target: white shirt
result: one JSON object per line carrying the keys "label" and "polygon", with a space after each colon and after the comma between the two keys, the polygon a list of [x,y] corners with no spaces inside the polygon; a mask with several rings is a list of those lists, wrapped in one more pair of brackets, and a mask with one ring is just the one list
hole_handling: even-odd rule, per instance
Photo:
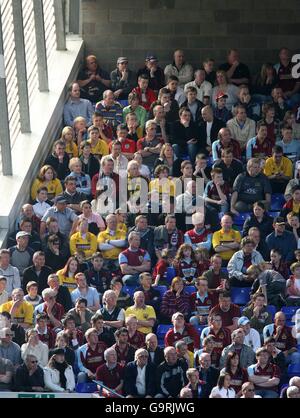
{"label": "white shirt", "polygon": [[145,395],[146,391],[146,381],[145,376],[146,370],[146,366],[145,366],[142,368],[138,366],[137,367],[137,376],[136,383],[137,391],[139,395]]}
{"label": "white shirt", "polygon": [[207,144],[210,145],[211,145],[211,134],[212,122],[206,122],[207,126],[206,128],[207,138]]}
{"label": "white shirt", "polygon": [[232,388],[226,389],[222,387],[220,390],[218,386],[215,386],[212,390],[210,396],[210,398],[214,396],[211,395],[215,395],[218,394],[222,397],[220,398],[235,398],[235,396],[236,394],[234,389]]}
{"label": "white shirt", "polygon": [[197,90],[197,99],[203,102],[204,95],[212,96],[212,87],[211,83],[205,80],[202,82],[200,86],[198,86],[195,81],[190,82],[185,85],[184,91],[186,92],[187,88],[191,86],[196,88]]}
{"label": "white shirt", "polygon": [[260,336],[257,330],[251,328],[249,334],[244,336],[246,337],[244,339],[244,344],[252,348],[255,353],[257,349],[261,347],[261,341]]}
{"label": "white shirt", "polygon": [[47,202],[43,202],[37,201],[33,206],[33,210],[36,216],[40,218],[41,219],[44,215],[46,213],[47,209],[51,207]]}

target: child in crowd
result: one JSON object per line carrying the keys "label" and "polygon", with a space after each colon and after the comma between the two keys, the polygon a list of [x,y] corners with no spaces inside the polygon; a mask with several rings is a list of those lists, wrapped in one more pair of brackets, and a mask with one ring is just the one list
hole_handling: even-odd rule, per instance
{"label": "child in crowd", "polygon": [[67,126],[63,128],[60,139],[65,143],[65,150],[68,155],[70,159],[74,157],[78,157],[79,153],[78,152],[78,147],[76,143],[75,142],[75,136],[73,128],[69,126]]}
{"label": "child in crowd", "polygon": [[91,144],[91,153],[100,161],[102,157],[109,154],[109,148],[105,140],[101,139],[100,140],[99,128],[93,125],[88,129],[89,138],[87,142]]}
{"label": "child in crowd", "polygon": [[161,258],[156,264],[153,271],[153,276],[152,276],[154,281],[153,285],[155,286],[162,285],[169,285],[169,284],[166,280],[166,275],[168,267],[171,267],[173,263],[173,252],[167,249],[163,249],[161,253]]}
{"label": "child in crowd", "polygon": [[222,92],[220,92],[216,98],[216,106],[214,109],[214,117],[220,119],[226,123],[229,120],[233,117],[231,112],[227,109],[226,104],[226,100],[228,97],[229,96]]}
{"label": "child in crowd", "polygon": [[37,283],[34,281],[29,281],[26,286],[26,290],[28,294],[24,296],[24,300],[32,305],[34,308],[41,303],[42,303],[42,298],[39,294],[38,296],[38,283]]}
{"label": "child in crowd", "polygon": [[92,118],[93,126],[97,127],[99,131],[99,135],[100,139],[104,141],[108,144],[114,139],[113,136],[113,131],[111,127],[104,122],[104,119],[102,115],[96,112],[95,111]]}
{"label": "child in crowd", "polygon": [[187,244],[182,244],[179,248],[176,255],[174,262],[175,267],[177,272],[177,276],[183,278],[185,284],[191,284],[195,278],[199,276],[199,264],[196,260],[194,251],[191,245]]}

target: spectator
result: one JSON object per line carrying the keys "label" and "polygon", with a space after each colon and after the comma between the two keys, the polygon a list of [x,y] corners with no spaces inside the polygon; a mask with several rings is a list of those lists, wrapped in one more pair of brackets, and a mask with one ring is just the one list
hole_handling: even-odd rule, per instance
{"label": "spectator", "polygon": [[186,372],[188,367],[184,360],[182,359],[179,360],[176,351],[174,347],[166,347],[164,350],[165,361],[158,366],[156,374],[156,382],[158,392],[155,397],[158,398],[177,398],[182,387],[186,385],[187,381],[186,376]]}
{"label": "spectator", "polygon": [[142,106],[140,105],[140,101],[138,95],[135,93],[131,92],[128,96],[128,101],[129,105],[123,108],[123,123],[125,123],[127,118],[127,115],[133,113],[137,116],[138,126],[142,128],[143,130],[147,117],[147,113],[146,109]]}
{"label": "spectator", "polygon": [[203,178],[204,180],[204,185],[205,185],[210,181],[211,177],[211,167],[208,166],[208,159],[206,155],[202,153],[198,154],[197,155],[195,161],[195,169],[193,175],[193,176]]}
{"label": "spectator", "polygon": [[212,234],[209,228],[204,225],[204,216],[199,213],[194,213],[192,216],[192,222],[195,228],[187,231],[184,236],[185,243],[191,245],[194,251],[199,248],[201,249],[205,249],[210,252],[212,239]]}
{"label": "spectator", "polygon": [[149,113],[149,117],[152,118],[153,116],[153,109],[158,105],[164,106],[163,107],[165,115],[166,125],[166,129],[169,130],[170,123],[171,123],[178,119],[179,105],[179,101],[181,105],[185,99],[184,91],[178,87],[178,78],[175,76],[171,76],[168,82],[168,86],[170,86],[170,89],[165,87],[160,90],[158,96],[158,100],[151,105],[151,109]]}
{"label": "spectator", "polygon": [[187,320],[190,313],[190,299],[189,295],[185,292],[184,287],[183,279],[179,277],[175,277],[172,281],[170,288],[163,296],[160,312],[162,316],[163,321],[167,321],[167,323],[170,323],[173,314],[179,312],[183,314]]}
{"label": "spectator", "polygon": [[79,263],[75,256],[71,256],[67,261],[63,269],[57,271],[57,275],[59,280],[59,284],[64,287],[68,289],[70,293],[74,290],[76,289],[77,285],[75,278],[76,275],[79,271]]}
{"label": "spectator", "polygon": [[248,381],[248,375],[246,367],[241,367],[241,359],[239,353],[236,351],[229,351],[224,365],[225,367],[221,370],[221,374],[226,373],[230,374],[232,380],[231,383],[231,387],[235,390],[237,399],[242,395],[241,389],[243,384]]}
{"label": "spectator", "polygon": [[159,154],[162,146],[162,142],[160,138],[156,135],[157,129],[157,123],[153,120],[148,120],[145,125],[146,135],[142,138],[138,140],[137,145],[137,152],[139,152],[143,158],[143,161],[151,170],[153,166]]}
{"label": "spectator", "polygon": [[0,275],[6,278],[6,290],[9,296],[10,296],[13,290],[20,287],[21,286],[20,275],[18,269],[10,264],[10,254],[9,250],[5,249],[1,249],[0,252]]}
{"label": "spectator", "polygon": [[79,328],[83,333],[84,334],[91,326],[90,327],[91,320],[93,316],[93,312],[89,309],[87,307],[87,300],[81,297],[76,300],[75,304],[75,308],[72,308],[68,313],[68,315],[71,315],[75,320],[76,329],[77,328]]}
{"label": "spectator", "polygon": [[[231,337],[232,343],[223,349],[220,361],[220,367],[224,366],[227,361],[227,356],[228,358],[229,353],[238,353],[239,365],[242,369],[246,369],[254,362],[255,358],[255,354],[252,348],[244,344],[244,339],[245,335],[243,330],[240,328],[232,332]],[[245,380],[247,380],[247,376],[245,374]]]}
{"label": "spectator", "polygon": [[18,392],[45,392],[44,375],[43,368],[39,367],[37,358],[34,355],[30,354],[25,357],[24,363],[17,368],[14,381],[14,390]]}
{"label": "spectator", "polygon": [[0,275],[0,305],[1,305],[7,302],[9,297],[8,292],[4,289],[6,289],[7,281],[6,277]]}
{"label": "spectator", "polygon": [[72,307],[72,303],[70,293],[68,289],[64,286],[60,285],[58,276],[55,274],[50,274],[48,278],[48,286],[55,292],[56,298],[57,303],[61,304],[63,307],[65,312],[68,312]]}
{"label": "spectator", "polygon": [[85,62],[83,67],[78,75],[78,83],[80,87],[81,91],[81,96],[85,99],[89,100],[93,103],[96,103],[102,99],[103,92],[110,87],[111,83],[109,75],[106,71],[101,68],[95,55],[89,55],[85,58]]}
{"label": "spectator", "polygon": [[286,325],[286,318],[284,313],[279,311],[275,315],[274,320],[274,324],[270,324],[265,327],[263,331],[264,340],[270,337],[274,337],[276,342],[275,341],[275,346],[282,351],[285,356],[286,360],[286,364],[299,364],[300,359],[300,355],[297,351],[297,341],[293,336],[291,328]]}
{"label": "spectator", "polygon": [[75,277],[77,284],[77,288],[71,292],[71,298],[74,305],[75,305],[76,300],[79,298],[85,298],[87,301],[87,308],[93,312],[95,312],[99,309],[100,305],[99,300],[99,295],[96,289],[87,285],[86,277],[85,277],[84,273],[76,273]]}
{"label": "spectator", "polygon": [[212,168],[211,174],[212,180],[207,183],[204,193],[205,205],[209,212],[213,212],[217,217],[221,213],[225,213],[228,211],[229,203],[228,204],[229,198],[230,188],[228,184],[224,181],[222,169],[218,168]]}
{"label": "spectator", "polygon": [[151,88],[157,94],[160,89],[164,86],[165,76],[164,77],[164,72],[161,67],[158,66],[158,60],[156,56],[150,54],[146,56],[145,62],[145,66],[138,71],[137,75],[146,74],[149,78],[149,88]]}
{"label": "spectator", "polygon": [[249,347],[256,353],[257,349],[261,347],[261,340],[260,335],[256,329],[252,328],[251,327],[250,321],[247,316],[243,316],[239,318],[238,322],[238,326],[243,330],[244,334],[244,340],[243,344],[247,345]]}
{"label": "spectator", "polygon": [[280,379],[280,372],[277,366],[271,363],[270,362],[270,355],[266,348],[261,348],[257,350],[256,355],[257,363],[250,366],[247,369],[249,377],[250,382],[254,383],[255,387],[255,393],[263,398],[278,398],[278,387]]}
{"label": "spectator", "polygon": [[289,181],[292,177],[292,162],[288,158],[283,156],[283,150],[281,146],[277,145],[272,149],[272,156],[267,159],[265,164],[264,173],[270,181],[273,193],[284,193],[287,185]]}
{"label": "spectator", "polygon": [[216,139],[212,144],[212,155],[213,161],[219,160],[222,156],[222,152],[223,150],[227,150],[232,152],[233,156],[236,160],[241,160],[241,148],[239,143],[236,139],[232,139],[231,132],[228,128],[224,127],[219,130],[219,131],[216,137]]}
{"label": "spectator", "polygon": [[281,123],[279,119],[277,117],[275,111],[275,106],[271,101],[270,103],[266,103],[262,105],[262,117],[263,115],[261,122],[264,122],[267,126],[267,137],[273,146],[274,146],[276,142],[280,140],[280,129]]}
{"label": "spectator", "polygon": [[144,107],[146,111],[149,111],[150,109],[151,104],[156,101],[156,95],[154,91],[150,88],[149,87],[149,79],[148,75],[144,74],[142,74],[138,76],[138,86],[133,89],[132,92],[133,93],[137,95],[139,100],[140,105]]}
{"label": "spectator", "polygon": [[244,85],[240,85],[239,88],[238,98],[239,97],[238,105],[241,104],[245,106],[247,115],[248,117],[256,122],[260,119],[261,113],[261,109],[260,104],[259,104],[254,100],[250,94],[249,89],[249,87]]}
{"label": "spectator", "polygon": [[263,330],[266,325],[272,323],[272,316],[268,311],[265,305],[266,304],[265,300],[265,296],[262,292],[258,292],[253,295],[252,301],[250,305],[244,309],[243,314],[250,319],[250,323],[251,327],[258,331],[262,337]]}
{"label": "spectator", "polygon": [[192,87],[196,88],[197,92],[197,99],[202,102],[205,95],[211,97],[212,93],[212,84],[208,81],[205,80],[206,73],[205,72],[204,68],[200,68],[194,72],[194,81],[189,82],[186,84],[184,90],[186,94],[188,87]]}
{"label": "spectator", "polygon": [[281,141],[278,142],[278,145],[282,147],[285,158],[286,157],[292,161],[292,163],[294,163],[299,159],[300,153],[300,147],[298,142],[292,135],[293,131],[292,127],[287,125],[283,125],[281,132],[282,133],[282,137]]}
{"label": "spectator", "polygon": [[276,86],[278,82],[278,78],[275,69],[271,63],[264,63],[261,68],[260,72],[255,78],[252,87],[253,95],[253,99],[259,103],[263,103],[270,102],[272,89]]}
{"label": "spectator", "polygon": [[186,83],[190,82],[192,80],[193,74],[193,69],[191,65],[185,62],[185,56],[183,51],[181,50],[176,50],[174,53],[174,60],[172,64],[169,64],[165,67],[164,72],[166,78],[168,78],[173,75],[178,77],[180,87],[184,87]]}
{"label": "spectator", "polygon": [[224,263],[228,262],[234,254],[236,250],[240,248],[241,235],[240,235],[239,231],[235,231],[232,227],[233,223],[232,216],[228,215],[224,215],[221,219],[221,223],[222,229],[213,233],[212,244],[213,248],[216,253],[220,254]]}
{"label": "spectator", "polygon": [[[101,157],[109,154],[109,148],[107,142],[103,139],[100,138],[100,130],[97,126],[91,125],[88,130],[89,138],[87,142],[91,147],[91,153],[94,157],[100,161]],[[85,175],[78,170],[77,179],[79,175],[83,176]],[[89,192],[85,191],[82,191],[86,194],[89,195]],[[75,160],[78,164],[78,160],[79,159]],[[80,181],[80,177],[78,180]],[[80,163],[81,165],[81,160]]]}
{"label": "spectator", "polygon": [[38,365],[41,367],[45,367],[48,362],[48,354],[49,350],[48,346],[40,341],[37,331],[34,329],[28,329],[26,333],[26,343],[21,346],[21,356],[24,362],[28,355],[34,355],[38,361]]}
{"label": "spectator", "polygon": [[128,235],[129,248],[120,253],[119,258],[119,262],[121,271],[123,275],[123,283],[127,285],[138,285],[138,280],[139,274],[150,270],[151,259],[149,253],[141,248],[140,247],[141,238],[140,233],[134,232],[133,231]]}
{"label": "spectator", "polygon": [[116,276],[111,281],[110,286],[111,290],[113,290],[117,296],[117,306],[122,309],[126,309],[127,307],[131,306],[132,302],[131,301],[131,296],[123,290],[123,283],[121,278]]}
{"label": "spectator", "polygon": [[42,187],[46,187],[48,193],[47,197],[49,201],[53,200],[56,196],[60,195],[63,191],[62,185],[60,181],[57,177],[56,173],[51,165],[44,165],[40,170],[38,176],[34,181],[31,187],[31,198],[34,202],[37,197],[38,190]]}
{"label": "spectator", "polygon": [[292,214],[298,217],[298,220],[300,216],[298,207],[300,203],[300,185],[295,185],[291,190],[291,199],[288,200],[284,205],[280,213],[281,216],[286,219],[287,215],[291,212],[292,212]]}
{"label": "spectator", "polygon": [[205,80],[206,80],[211,83],[212,87],[213,86],[215,85],[216,77],[216,73],[214,69],[214,65],[215,61],[213,58],[206,58],[203,62],[203,67],[205,71]]}
{"label": "spectator", "polygon": [[128,330],[124,327],[120,327],[114,334],[116,343],[112,346],[115,350],[117,354],[117,360],[123,367],[125,366],[130,362],[134,360],[135,351],[134,347],[129,344],[128,339],[129,339],[129,335]]}
{"label": "spectator", "polygon": [[95,235],[88,231],[88,219],[83,218],[78,221],[78,232],[75,232],[70,238],[70,249],[71,255],[75,254],[79,251],[83,251],[85,259],[89,259],[95,252],[97,248],[97,238]]}
{"label": "spectator", "polygon": [[271,186],[267,177],[261,173],[260,159],[251,158],[247,163],[247,169],[246,173],[240,174],[236,179],[233,186],[233,191],[231,199],[231,212],[237,215],[241,212],[251,211],[254,203],[258,200],[262,200],[268,208],[271,200]]}
{"label": "spectator", "polygon": [[287,291],[287,306],[300,306],[300,293],[299,289],[300,277],[300,262],[295,262],[297,263],[293,263],[290,267],[292,274],[286,283]]}
{"label": "spectator", "polygon": [[35,328],[38,337],[41,342],[47,345],[49,349],[51,349],[55,346],[56,334],[50,326],[48,326],[48,317],[46,313],[40,313],[36,315],[35,320],[36,324]]}
{"label": "spectator", "polygon": [[216,107],[216,100],[218,96],[219,98],[220,93],[225,94],[228,96],[226,102],[226,107],[230,112],[232,108],[237,102],[238,100],[238,87],[233,84],[229,82],[226,72],[222,70],[218,70],[216,73],[216,80],[215,87],[213,87],[212,94],[212,101],[213,107]]}
{"label": "spectator", "polygon": [[146,273],[141,273],[139,277],[140,285],[136,290],[137,291],[141,291],[144,293],[146,306],[147,305],[148,305],[152,306],[157,314],[159,313],[161,300],[161,296],[159,291],[152,286],[152,278],[150,273],[144,272]]}
{"label": "spectator", "polygon": [[209,269],[203,273],[203,277],[207,279],[208,289],[209,292],[214,292],[218,291],[218,288],[226,288],[227,284],[226,283],[228,279],[228,273],[223,270],[222,269],[222,258],[220,254],[216,254],[212,256],[210,260],[211,264]]}
{"label": "spectator", "polygon": [[267,136],[267,126],[263,121],[258,123],[256,128],[257,132],[257,136],[251,139],[247,142],[246,151],[246,156],[247,160],[254,158],[258,158],[267,159],[271,155],[272,151],[272,144]]}
{"label": "spectator", "polygon": [[172,320],[173,328],[169,329],[165,336],[164,343],[165,343],[165,347],[170,346],[175,346],[176,342],[181,341],[185,342],[187,345],[187,349],[192,353],[196,350],[200,348],[200,341],[199,336],[197,332],[191,324],[185,323],[185,319],[183,313],[177,312],[172,315]]}
{"label": "spectator", "polygon": [[235,398],[236,394],[235,390],[231,387],[231,378],[230,374],[225,372],[226,373],[221,373],[218,379],[217,385],[213,388],[209,397],[212,398],[216,397],[227,398]]}
{"label": "spectator", "polygon": [[75,389],[75,378],[72,366],[67,363],[65,359],[65,353],[63,349],[58,348],[53,350],[53,354],[44,370],[44,375],[45,387],[49,390],[53,392],[73,392]]}
{"label": "spectator", "polygon": [[49,322],[49,326],[56,331],[59,331],[62,327],[62,323],[61,321],[64,315],[64,310],[63,306],[56,302],[56,292],[49,288],[43,290],[42,295],[44,302],[38,305],[34,312],[36,316],[39,313],[47,313],[47,318]]}
{"label": "spectator", "polygon": [[52,203],[48,198],[48,191],[47,187],[42,186],[37,189],[37,194],[36,198],[33,203],[33,207],[34,215],[39,219],[41,219],[46,212],[48,208],[52,205]]}
{"label": "spectator", "polygon": [[29,239],[30,233],[25,231],[19,231],[16,235],[16,240],[17,244],[9,248],[11,264],[18,269],[20,276],[23,277],[24,270],[31,265],[32,261],[32,257],[35,251],[29,246]]}
{"label": "spectator", "polygon": [[165,217],[165,225],[161,225],[155,228],[154,233],[154,244],[157,257],[160,259],[162,250],[165,249],[171,250],[175,255],[178,249],[182,244],[184,239],[183,232],[178,229],[176,223],[176,219],[175,215],[170,214]]}
{"label": "spectator", "polygon": [[240,58],[239,53],[236,49],[230,49],[227,56],[227,62],[219,67],[221,70],[226,71],[226,74],[230,82],[238,86],[244,84],[250,84],[250,73],[248,67],[244,64],[240,62]]}
{"label": "spectator", "polygon": [[232,119],[232,115],[231,111],[227,109],[226,104],[226,100],[228,97],[228,95],[222,92],[218,92],[220,93],[216,96],[216,104],[214,108],[214,116],[219,119],[222,120],[225,124],[229,121],[228,120]]}
{"label": "spectator", "polygon": [[105,350],[104,355],[105,363],[98,367],[96,371],[96,379],[101,382],[107,387],[114,390],[116,392],[122,394],[123,390],[124,378],[124,369],[117,361],[117,352],[111,347]]}
{"label": "spectator", "polygon": [[289,276],[289,271],[288,264],[282,259],[282,255],[280,251],[276,249],[272,249],[270,254],[271,264],[271,269],[281,274],[284,279],[287,280]]}
{"label": "spectator", "polygon": [[282,89],[284,97],[288,102],[291,107],[298,104],[300,100],[300,96],[299,92],[300,84],[291,74],[293,65],[291,58],[292,54],[290,50],[284,47],[280,49],[279,54],[279,63],[274,66],[276,72],[279,79],[278,85]]}
{"label": "spectator", "polygon": [[98,340],[103,342],[109,347],[113,345],[115,341],[115,339],[113,333],[112,328],[105,326],[104,327],[104,322],[103,317],[100,313],[96,313],[91,319],[91,323],[92,327],[96,329],[98,337]]}
{"label": "spectator", "polygon": [[133,297],[134,305],[127,308],[125,312],[125,316],[127,317],[130,315],[135,315],[137,319],[138,331],[145,334],[152,332],[152,330],[155,324],[156,319],[156,315],[153,307],[145,304],[145,297],[143,291],[136,291]]}
{"label": "spectator", "polygon": [[151,362],[148,361],[149,355],[146,349],[140,348],[135,353],[135,361],[127,364],[124,371],[124,391],[127,398],[149,398],[153,397],[156,393],[155,376],[155,369]]}
{"label": "spectator", "polygon": [[227,122],[227,126],[230,130],[232,138],[238,141],[243,152],[246,148],[247,142],[255,136],[255,121],[247,117],[246,109],[244,105],[239,104],[235,108],[235,113],[234,111],[235,116]]}
{"label": "spectator", "polygon": [[242,392],[242,396],[239,398],[245,398],[249,399],[256,398],[261,398],[261,396],[255,394],[255,391],[253,383],[249,382],[244,382],[246,383],[243,383],[241,391]]}
{"label": "spectator", "polygon": [[31,281],[35,281],[38,285],[38,293],[41,294],[44,289],[48,287],[47,281],[48,277],[52,272],[51,268],[45,265],[45,255],[42,251],[38,251],[33,254],[32,262],[33,260],[33,265],[28,267],[24,271],[22,285],[24,291],[26,290],[27,284]]}
{"label": "spectator", "polygon": [[201,110],[204,106],[203,102],[198,99],[197,98],[197,90],[194,86],[190,86],[185,89],[185,93],[187,98],[182,104],[181,107],[185,107],[189,109],[191,113],[192,119],[196,124],[200,124],[199,123],[202,119]]}
{"label": "spectator", "polygon": [[213,169],[218,169],[222,170],[222,173],[225,184],[228,184],[230,191],[232,190],[234,182],[236,177],[244,171],[242,163],[233,157],[233,152],[229,149],[222,149],[221,154],[221,160],[216,161],[213,167]]}
{"label": "spectator", "polygon": [[67,341],[67,345],[73,352],[77,350],[80,346],[82,346],[84,339],[84,335],[80,329],[76,328],[75,318],[69,314],[67,314],[67,316],[62,320],[64,329],[57,334],[63,337],[64,335]]}
{"label": "spectator", "polygon": [[29,281],[26,286],[26,290],[28,294],[25,295],[24,300],[33,305],[34,308],[42,302],[42,298],[39,294],[38,296],[38,283],[33,281]]}
{"label": "spectator", "polygon": [[98,340],[98,336],[97,332],[95,328],[90,328],[85,332],[85,336],[87,343],[81,346],[76,352],[78,364],[79,371],[78,378],[78,383],[83,383],[89,380],[95,379],[96,375],[96,371],[98,367],[104,364],[104,353],[107,347],[103,342]]}
{"label": "spectator", "polygon": [[[114,100],[116,91],[114,94],[111,90],[105,90],[103,94],[103,100],[99,101],[96,105],[95,109],[98,114],[103,117],[105,123],[115,131],[116,127],[122,122],[122,108],[119,102]],[[114,85],[114,81],[112,78],[112,85]]]}
{"label": "spectator", "polygon": [[0,344],[0,358],[5,360],[9,360],[12,364],[14,368],[15,371],[17,368],[21,363],[21,350],[18,344],[12,341],[13,333],[10,328],[6,327],[5,327],[1,329]]}
{"label": "spectator", "polygon": [[[28,218],[24,218],[20,221],[19,226],[20,228],[18,232],[25,232],[27,233],[29,238],[28,243],[28,245],[32,250],[37,251],[41,250],[41,242],[39,234],[35,231],[33,229],[33,224],[32,219]],[[9,236],[7,246],[11,247],[16,245],[16,232],[12,232],[14,233]]]}
{"label": "spectator", "polygon": [[128,331],[128,340],[129,344],[133,346],[135,350],[146,347],[145,346],[145,334],[144,334],[139,331],[137,331],[138,323],[137,317],[134,315],[130,315],[126,317],[125,324]]}
{"label": "spectator", "polygon": [[197,289],[197,292],[192,293],[190,303],[191,301],[191,314],[193,315],[190,319],[190,323],[196,327],[203,325],[207,325],[208,318],[209,312],[217,303],[217,298],[215,292],[209,291],[208,286],[208,280],[204,277],[198,277],[195,281],[195,285]]}
{"label": "spectator", "polygon": [[158,342],[157,335],[152,333],[146,335],[145,341],[147,350],[149,354],[149,360],[148,358],[149,363],[151,363],[156,367],[158,367],[164,360],[164,353],[162,348],[158,346]]}
{"label": "spectator", "polygon": [[217,140],[219,132],[222,128],[225,128],[225,123],[219,119],[214,116],[212,106],[204,106],[201,111],[202,121],[199,120],[199,127],[200,131],[199,135],[200,141],[199,146],[204,153],[210,156],[212,149],[213,143]]}
{"label": "spectator", "polygon": [[238,320],[240,316],[240,309],[236,304],[231,303],[231,299],[230,292],[226,291],[219,292],[219,303],[215,307],[210,310],[210,315],[220,315],[222,319],[222,326],[228,328],[231,332],[237,329]]}
{"label": "spectator", "polygon": [[[132,71],[128,69],[128,61],[127,57],[119,57],[117,61],[117,68],[111,72],[110,76],[111,78],[111,84],[114,96],[116,99],[123,100],[127,100],[129,94],[136,85],[136,74]],[[103,99],[104,97],[105,91],[103,94]]]}
{"label": "spectator", "polygon": [[282,88],[278,86],[275,86],[272,90],[271,94],[272,98],[272,102],[271,102],[274,107],[275,111],[275,118],[281,121],[283,121],[284,116],[287,111],[288,111],[288,107]]}
{"label": "spectator", "polygon": [[93,107],[90,101],[85,99],[80,98],[80,88],[78,82],[72,82],[69,87],[69,99],[64,106],[64,122],[65,126],[73,126],[74,120],[76,117],[80,116],[85,118],[87,122],[88,126],[92,124]]}
{"label": "spectator", "polygon": [[241,250],[234,253],[228,264],[228,268],[230,283],[231,286],[236,287],[250,287],[253,281],[252,277],[247,275],[247,269],[252,265],[256,265],[264,261],[261,255],[258,251],[254,249],[255,243],[248,237],[244,237],[241,242]]}
{"label": "spectator", "polygon": [[117,307],[117,297],[116,293],[112,290],[106,290],[103,295],[103,307],[99,311],[103,317],[103,324],[111,329],[112,328],[120,328],[124,326],[125,316],[125,311],[119,307]]}
{"label": "spectator", "polygon": [[262,201],[258,201],[253,204],[253,212],[245,221],[243,227],[243,236],[248,235],[250,228],[252,229],[254,227],[259,229],[261,239],[263,239],[272,232],[273,228],[273,218],[267,213],[265,205]]}
{"label": "spectator", "polygon": [[287,111],[284,117],[283,122],[284,126],[291,127],[292,129],[292,138],[295,139],[300,139],[300,129],[299,125],[296,120],[296,113],[292,111]]}
{"label": "spectator", "polygon": [[285,356],[283,352],[276,347],[276,341],[274,337],[270,337],[266,339],[264,343],[264,347],[266,348],[270,355],[270,362],[273,364],[277,365],[280,370],[281,374],[281,381],[286,381],[287,379],[286,357]]}
{"label": "spectator", "polygon": [[86,141],[82,141],[80,145],[80,150],[81,154],[80,159],[82,166],[82,172],[87,175],[92,179],[94,175],[98,173],[100,168],[99,160],[93,155],[91,143],[90,143]]}
{"label": "spectator", "polygon": [[0,313],[5,312],[9,312],[11,316],[11,320],[14,322],[18,322],[25,330],[32,325],[33,321],[33,306],[29,303],[24,300],[24,291],[20,288],[15,288],[11,294],[12,300],[1,305],[0,308]]}
{"label": "spectator", "polygon": [[285,231],[285,221],[283,217],[279,216],[274,218],[273,225],[274,231],[266,237],[266,242],[269,248],[269,250],[274,249],[278,249],[282,256],[283,261],[288,262],[293,261],[294,257],[294,251],[297,247],[296,240],[292,232]]}
{"label": "spectator", "polygon": [[188,366],[189,368],[193,366],[194,364],[194,355],[192,351],[188,350],[188,344],[183,340],[179,340],[175,343],[174,347],[175,346],[178,357],[178,359],[182,359]]}
{"label": "spectator", "polygon": [[215,367],[211,366],[211,358],[210,354],[206,353],[202,353],[200,356],[199,361],[200,361],[200,365],[198,369],[199,373],[199,379],[201,379],[201,381],[205,382],[201,387],[202,390],[200,396],[201,398],[205,399],[209,398],[211,391],[216,384],[219,376],[219,372]]}

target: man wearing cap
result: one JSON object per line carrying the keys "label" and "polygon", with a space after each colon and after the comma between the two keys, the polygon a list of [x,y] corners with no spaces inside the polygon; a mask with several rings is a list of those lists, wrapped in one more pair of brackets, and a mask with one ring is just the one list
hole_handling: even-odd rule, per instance
{"label": "man wearing cap", "polygon": [[29,240],[30,234],[25,231],[20,231],[16,234],[16,238],[17,244],[14,246],[9,248],[11,264],[18,268],[21,278],[25,269],[31,265],[34,252],[34,250],[29,247]]}
{"label": "man wearing cap", "polygon": [[151,89],[157,94],[160,89],[164,87],[165,83],[165,79],[164,72],[162,68],[158,66],[158,60],[156,56],[150,54],[146,57],[145,61],[145,65],[143,68],[139,69],[137,75],[138,77],[143,74],[147,75],[149,79],[149,88]]}
{"label": "man wearing cap", "polygon": [[261,340],[260,335],[256,329],[252,328],[251,327],[250,321],[247,316],[243,316],[239,318],[238,323],[238,327],[244,331],[244,336],[245,334],[244,340],[244,344],[250,347],[254,352],[258,351],[256,350],[261,347]]}
{"label": "man wearing cap", "polygon": [[176,50],[174,53],[174,59],[172,64],[169,64],[165,67],[164,72],[166,78],[168,79],[169,76],[173,75],[179,78],[179,86],[184,87],[185,84],[191,81],[192,81],[193,75],[193,69],[191,65],[185,62],[185,58],[184,53],[182,50]]}
{"label": "man wearing cap", "polygon": [[[119,57],[117,60],[117,68],[111,72],[111,85],[114,92],[114,98],[121,100],[127,100],[129,94],[136,84],[136,74],[132,71],[128,69],[128,57]],[[104,98],[104,93],[103,96]]]}
{"label": "man wearing cap", "polygon": [[288,262],[292,262],[294,259],[294,252],[297,247],[297,243],[293,233],[285,230],[285,221],[283,217],[279,216],[274,219],[273,225],[274,231],[266,237],[266,242],[268,247],[270,251],[273,249],[277,249],[281,252],[283,261]]}
{"label": "man wearing cap", "polygon": [[73,210],[67,207],[67,201],[64,196],[60,195],[55,198],[55,205],[47,210],[41,221],[41,231],[40,229],[41,236],[45,236],[46,226],[46,220],[50,217],[57,219],[59,227],[59,231],[63,234],[68,237],[75,228],[76,226],[77,216]]}
{"label": "man wearing cap", "polygon": [[186,84],[184,88],[185,94],[187,91],[187,87],[192,87],[196,88],[197,92],[197,99],[203,103],[204,97],[208,97],[211,98],[212,94],[212,86],[210,82],[205,80],[206,75],[205,71],[202,67],[201,69],[196,70],[194,74],[194,80]]}
{"label": "man wearing cap", "polygon": [[189,230],[185,233],[184,238],[185,243],[191,245],[194,251],[199,248],[209,250],[210,252],[212,239],[212,234],[209,228],[205,226],[204,218],[204,214],[198,213],[197,212],[192,215],[192,222],[195,228]]}
{"label": "man wearing cap", "polygon": [[214,116],[219,119],[223,121],[225,123],[232,118],[232,114],[230,110],[226,108],[226,100],[228,97],[228,95],[222,92],[219,92],[216,98],[216,105],[214,108]]}
{"label": "man wearing cap", "polygon": [[200,139],[199,148],[205,152],[206,154],[210,154],[212,150],[212,144],[217,140],[220,129],[225,128],[225,123],[221,120],[214,117],[213,110],[211,106],[206,106],[202,108],[201,113],[203,121],[199,125],[200,134]]}
{"label": "man wearing cap", "polygon": [[[41,249],[41,240],[39,234],[35,231],[33,229],[33,224],[32,219],[24,217],[19,223],[20,227],[20,231],[17,231],[17,232],[24,231],[28,233],[29,235],[29,239],[28,243],[29,247],[33,249],[35,251],[37,251]],[[15,230],[9,237],[7,242],[7,246],[10,247],[16,245],[16,232]]]}

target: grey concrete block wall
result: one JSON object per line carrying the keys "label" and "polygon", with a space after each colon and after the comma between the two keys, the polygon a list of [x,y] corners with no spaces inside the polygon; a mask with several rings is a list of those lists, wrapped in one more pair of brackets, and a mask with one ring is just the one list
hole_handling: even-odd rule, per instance
{"label": "grey concrete block wall", "polygon": [[231,47],[238,48],[241,54],[241,60],[250,66],[253,73],[257,71],[262,63],[267,61],[278,62],[278,49],[283,46],[291,48],[293,52],[300,51],[300,0],[153,0],[82,0],[82,26],[83,35],[86,45],[86,53],[96,53],[101,63],[102,67],[110,71],[115,68],[115,61],[117,57],[123,55],[128,56],[131,68],[136,69],[143,65],[145,56],[149,53],[157,54],[162,67],[171,62],[173,50],[177,48],[184,49],[188,61],[196,68],[200,66],[204,57],[214,57],[217,65],[225,61],[227,49]]}

